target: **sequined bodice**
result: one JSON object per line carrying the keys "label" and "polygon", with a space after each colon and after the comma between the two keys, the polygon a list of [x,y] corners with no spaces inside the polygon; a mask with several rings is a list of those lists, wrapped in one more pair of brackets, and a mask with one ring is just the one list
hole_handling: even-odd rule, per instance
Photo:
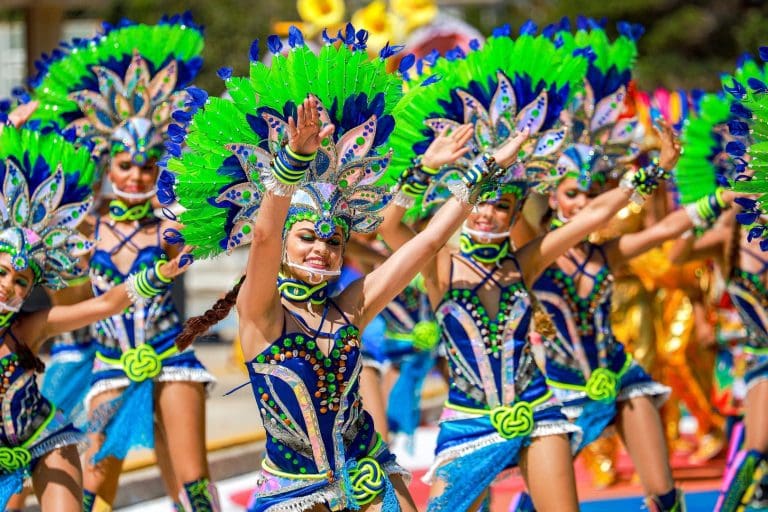
{"label": "sequined bodice", "polygon": [[[111,357],[119,357],[121,353],[145,343],[150,343],[157,352],[161,353],[173,346],[175,338],[181,330],[179,317],[169,289],[147,301],[142,307],[131,306],[122,313],[96,322],[93,329],[96,341],[100,346],[100,351]],[[124,274],[118,268],[113,259],[113,254],[130,240],[130,236],[110,251],[97,247],[91,257],[89,270],[94,296],[101,296],[113,287],[123,283],[130,274],[150,267],[166,257],[158,239],[156,244],[143,247],[135,247],[137,254],[128,272]],[[96,234],[98,239],[98,223]]]}
{"label": "sequined bodice", "polygon": [[763,267],[761,271],[756,273],[749,272],[740,268],[734,268],[728,284],[728,291],[747,329],[750,345],[760,348],[768,348],[768,291],[762,281],[768,268],[768,261],[764,261],[757,255],[753,256],[763,262]]}
{"label": "sequined bodice", "polygon": [[[474,408],[492,408],[513,403],[518,391],[525,388],[537,371],[530,352],[527,336],[531,318],[531,305],[527,289],[521,281],[505,286],[499,285],[489,273],[474,289],[451,288],[437,307],[436,318],[441,330],[442,340],[446,345],[452,380],[449,392],[449,401],[456,405]],[[479,300],[478,291],[489,279],[500,287],[500,301],[497,315],[491,318]]]}
{"label": "sequined bodice", "polygon": [[[626,358],[621,344],[613,337],[611,325],[611,304],[613,277],[601,247],[593,244],[588,244],[587,256],[582,263],[574,261],[576,269],[571,275],[557,266],[548,267],[533,286],[533,290],[551,319],[556,331],[556,338],[545,340],[547,377],[553,381],[584,385],[594,369],[603,368],[619,371]],[[597,272],[591,273],[584,269],[596,251],[601,255],[602,265]],[[576,284],[578,278],[591,280],[592,288],[586,296],[579,296]]]}
{"label": "sequined bodice", "polygon": [[19,446],[30,437],[47,418],[51,411],[52,405],[42,395],[39,390],[34,372],[23,368],[19,363],[18,357],[14,352],[0,358],[0,368],[2,372],[2,382],[0,382],[0,409],[2,413],[2,428],[0,432],[0,446]]}
{"label": "sequined bodice", "polygon": [[302,333],[287,333],[247,364],[252,386],[264,425],[268,433],[266,448],[270,463],[283,471],[300,474],[334,473],[344,465],[345,461],[365,456],[375,436],[372,420],[364,410],[360,399],[358,378],[362,365],[360,355],[360,332],[354,325],[345,325],[332,334],[333,343],[328,356],[321,350],[316,339]]}

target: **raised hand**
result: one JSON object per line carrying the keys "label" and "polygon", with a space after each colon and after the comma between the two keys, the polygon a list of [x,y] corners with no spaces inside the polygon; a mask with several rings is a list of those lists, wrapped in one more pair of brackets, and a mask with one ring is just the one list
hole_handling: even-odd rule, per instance
{"label": "raised hand", "polygon": [[473,126],[471,123],[462,125],[451,133],[449,128],[444,129],[432,142],[425,152],[422,158],[422,164],[427,167],[433,169],[438,169],[444,165],[453,163],[468,152],[470,149],[467,145],[473,134]]}
{"label": "raised hand", "polygon": [[187,271],[187,270],[191,265],[191,252],[193,248],[192,246],[185,246],[174,258],[163,264],[159,268],[159,273],[162,274],[162,278],[169,279],[173,279]]}
{"label": "raised hand", "polygon": [[504,145],[497,149],[493,155],[496,164],[505,169],[512,165],[516,161],[520,149],[530,135],[530,130],[526,127],[525,129],[517,133],[506,141]]}
{"label": "raised hand", "polygon": [[317,99],[310,95],[297,107],[297,113],[295,121],[292,116],[288,118],[288,126],[289,146],[292,151],[298,154],[305,155],[310,155],[316,152],[319,147],[322,140],[332,134],[335,128],[331,123],[321,128],[320,122]]}
{"label": "raised hand", "polygon": [[17,128],[23,125],[36,110],[39,106],[39,102],[35,100],[20,105],[13,109],[8,115],[8,122],[12,125]]}
{"label": "raised hand", "polygon": [[681,144],[674,131],[671,127],[663,118],[659,118],[655,123],[658,127],[654,126],[660,141],[660,145],[659,166],[666,171],[669,172],[674,168],[679,158],[681,151]]}

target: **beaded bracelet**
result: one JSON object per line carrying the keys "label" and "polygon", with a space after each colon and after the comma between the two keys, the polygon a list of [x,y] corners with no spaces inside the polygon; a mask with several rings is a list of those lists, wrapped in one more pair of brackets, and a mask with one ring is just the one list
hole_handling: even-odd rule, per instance
{"label": "beaded bracelet", "polygon": [[668,172],[654,163],[644,168],[641,168],[634,172],[626,172],[620,182],[620,187],[624,189],[633,191],[632,197],[632,201],[638,204],[644,202],[645,198],[658,188],[660,181],[669,178]]}
{"label": "beaded bracelet", "polygon": [[316,154],[304,156],[295,154],[287,145],[282,150],[278,152],[274,159],[272,169],[273,174],[278,181],[286,185],[296,185],[302,180],[305,174]]}
{"label": "beaded bracelet", "polygon": [[143,303],[167,290],[173,279],[162,276],[158,269],[166,262],[160,260],[154,266],[140,271],[130,275],[126,281],[126,291],[131,302],[135,304]]}
{"label": "beaded bracelet", "polygon": [[723,198],[723,188],[717,188],[715,193],[701,198],[696,201],[685,206],[686,211],[695,227],[699,230],[705,229],[712,226],[727,206]]}
{"label": "beaded bracelet", "polygon": [[[484,152],[462,176],[460,183],[454,183],[448,187],[454,196],[460,201],[464,203],[474,205],[481,196],[483,191],[491,188],[491,184],[498,176],[504,172],[503,168],[497,164],[494,157]],[[478,160],[483,161],[481,165]]]}

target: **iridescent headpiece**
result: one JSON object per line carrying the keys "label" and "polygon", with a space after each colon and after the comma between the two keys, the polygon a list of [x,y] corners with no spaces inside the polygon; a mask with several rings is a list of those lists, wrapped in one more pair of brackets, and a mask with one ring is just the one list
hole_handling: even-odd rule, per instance
{"label": "iridescent headpiece", "polygon": [[267,45],[273,56],[269,66],[259,62],[258,40],[252,45],[250,77],[232,77],[229,69],[219,70],[233,101],[210,98],[185,127],[188,151],[182,153],[171,148],[176,156],[167,162],[168,173],[161,174],[159,196],[164,202],[177,198],[185,210],[181,217],[185,242],[195,246],[196,255],[206,257],[250,242],[250,224],[260,204],[267,180],[274,180],[269,166],[286,140],[287,118],[296,114],[296,106],[311,94],[318,99],[321,123],[336,125],[333,135],[324,140],[304,180],[293,195],[285,230],[299,220],[311,220],[319,237],[328,238],[339,225],[348,237],[349,231],[372,232],[381,220],[377,214],[387,203],[386,188],[374,185],[386,170],[392,155],[383,148],[395,124],[390,113],[402,95],[400,77],[386,71],[386,59],[396,53],[397,48],[385,47],[378,58],[369,61],[365,44],[367,33],[348,26],[336,39],[324,34],[325,44],[317,55],[305,44],[301,32],[293,26],[289,32],[289,48],[285,49],[277,36],[270,36]]}
{"label": "iridescent headpiece", "polygon": [[77,258],[90,250],[90,243],[77,232],[76,227],[85,217],[91,206],[90,188],[96,166],[86,149],[76,148],[62,137],[53,133],[43,134],[37,131],[5,127],[0,135],[0,182],[3,188],[0,198],[0,219],[2,223],[0,234],[0,251],[10,255],[11,263],[16,270],[32,269],[36,283],[52,289],[65,288],[67,279],[77,276]]}
{"label": "iridescent headpiece", "polygon": [[583,82],[587,63],[579,51],[558,49],[549,38],[536,34],[536,26],[530,22],[521,27],[519,37],[511,37],[508,25],[499,29],[482,45],[475,40],[466,54],[458,48],[449,52],[442,59],[435,52],[419,62],[407,55],[401,63],[401,70],[405,73],[416,64],[408,83],[409,89],[393,113],[397,121],[392,138],[394,154],[387,178],[393,182],[422,155],[435,137],[447,128],[453,130],[465,123],[474,124],[474,136],[470,143],[471,151],[455,163],[457,168],[468,168],[476,160],[500,147],[517,131],[528,128],[532,135],[521,150],[518,161],[504,177],[500,191],[524,194],[529,186],[553,178],[551,171],[566,138],[566,128],[559,125],[559,114]]}
{"label": "iridescent headpiece", "polygon": [[641,26],[624,23],[618,23],[619,36],[613,42],[609,38],[602,23],[579,16],[575,34],[571,32],[569,19],[565,18],[558,24],[548,26],[544,31],[562,48],[589,48],[592,55],[588,69],[583,93],[578,96],[569,111],[572,128],[572,142],[557,162],[558,175],[570,175],[578,178],[581,187],[588,189],[595,173],[609,171],[620,165],[631,161],[638,156],[640,149],[634,143],[637,122],[635,118],[622,118],[628,86],[637,54],[636,41],[644,31]]}
{"label": "iridescent headpiece", "polygon": [[41,105],[33,118],[53,122],[64,130],[74,127],[79,138],[91,146],[97,157],[127,151],[136,165],[145,165],[150,158],[160,158],[173,110],[183,110],[189,98],[183,90],[196,76],[202,64],[200,56],[203,46],[202,28],[196,25],[188,14],[163,19],[156,25],[145,25],[124,21],[116,26],[105,25],[104,31],[91,39],[78,39],[64,44],[36,65],[41,72],[31,81],[33,99],[40,99]]}

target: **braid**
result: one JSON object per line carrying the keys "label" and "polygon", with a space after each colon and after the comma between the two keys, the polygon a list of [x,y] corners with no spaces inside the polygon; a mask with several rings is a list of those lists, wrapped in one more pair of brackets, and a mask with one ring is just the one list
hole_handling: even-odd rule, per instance
{"label": "braid", "polygon": [[45,365],[41,359],[37,356],[34,353],[31,349],[25,342],[13,335],[11,331],[12,325],[8,327],[8,331],[14,342],[15,345],[14,352],[18,355],[19,363],[24,369],[31,370],[37,373],[43,373],[45,369]]}
{"label": "braid", "polygon": [[725,244],[726,249],[725,254],[725,263],[724,276],[728,281],[733,275],[734,270],[738,267],[741,247],[741,228],[737,221],[733,226],[730,241],[730,246]]}
{"label": "braid", "polygon": [[184,350],[193,342],[195,338],[226,317],[234,305],[241,286],[245,278],[244,274],[237,283],[224,297],[220,299],[209,309],[201,315],[190,318],[185,322],[182,332],[178,335],[175,341],[176,345],[179,350]]}

